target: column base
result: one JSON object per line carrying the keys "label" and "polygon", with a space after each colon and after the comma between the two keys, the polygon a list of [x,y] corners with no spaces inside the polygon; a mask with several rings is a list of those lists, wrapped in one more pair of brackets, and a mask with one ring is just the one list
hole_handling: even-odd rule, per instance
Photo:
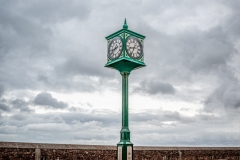
{"label": "column base", "polygon": [[117,160],[133,160],[133,143],[132,143],[129,141],[120,141],[117,145]]}

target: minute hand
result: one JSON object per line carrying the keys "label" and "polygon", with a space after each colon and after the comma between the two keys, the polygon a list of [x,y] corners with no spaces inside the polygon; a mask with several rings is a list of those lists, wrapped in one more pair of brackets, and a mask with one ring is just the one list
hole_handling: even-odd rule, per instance
{"label": "minute hand", "polygon": [[135,46],[134,44],[133,51],[134,53],[135,49],[138,49],[136,44]]}

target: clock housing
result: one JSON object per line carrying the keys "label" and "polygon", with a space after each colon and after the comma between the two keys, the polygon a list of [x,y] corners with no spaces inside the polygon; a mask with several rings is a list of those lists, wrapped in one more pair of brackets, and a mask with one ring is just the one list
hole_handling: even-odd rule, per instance
{"label": "clock housing", "polygon": [[[146,66],[144,62],[144,42],[145,36],[129,30],[125,19],[125,22],[122,29],[106,37],[107,41],[108,54],[107,59],[107,64],[104,66],[111,68],[116,69],[120,72],[129,72],[129,74],[132,70]],[[121,40],[122,44],[122,46],[120,45],[121,43],[116,40]]]}

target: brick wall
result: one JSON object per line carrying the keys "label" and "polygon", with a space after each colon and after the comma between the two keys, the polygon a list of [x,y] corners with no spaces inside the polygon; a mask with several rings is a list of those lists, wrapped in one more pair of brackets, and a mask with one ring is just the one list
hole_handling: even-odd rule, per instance
{"label": "brick wall", "polygon": [[[3,142],[0,142],[0,160],[116,160],[117,157],[116,146],[85,145],[56,144],[30,143]],[[219,159],[240,160],[240,147],[151,147],[143,146],[145,147],[138,146],[134,146],[134,160],[208,160]]]}

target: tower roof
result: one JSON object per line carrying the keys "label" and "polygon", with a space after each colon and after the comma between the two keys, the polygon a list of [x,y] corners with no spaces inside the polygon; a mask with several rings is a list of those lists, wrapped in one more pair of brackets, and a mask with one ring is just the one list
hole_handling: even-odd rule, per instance
{"label": "tower roof", "polygon": [[128,29],[128,27],[127,22],[125,17],[124,26],[123,24],[123,29]]}

